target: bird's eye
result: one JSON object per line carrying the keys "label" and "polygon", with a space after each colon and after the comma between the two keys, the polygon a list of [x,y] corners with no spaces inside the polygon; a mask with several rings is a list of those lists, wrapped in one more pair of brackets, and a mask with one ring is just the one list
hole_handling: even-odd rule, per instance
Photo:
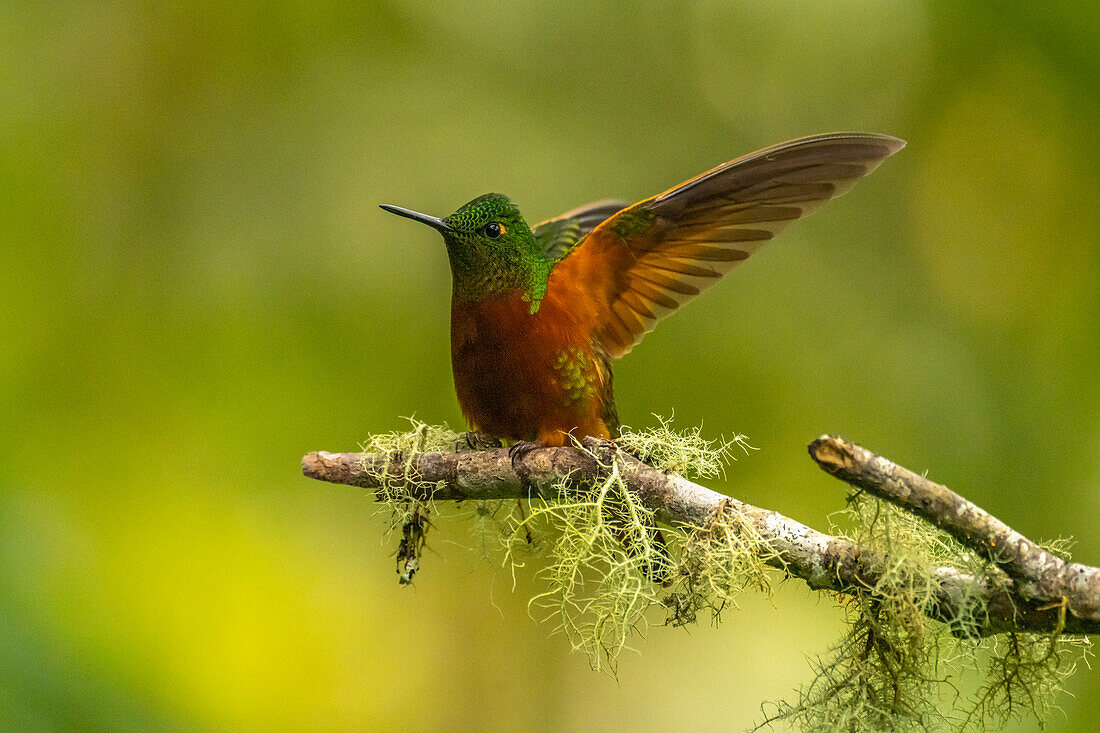
{"label": "bird's eye", "polygon": [[483,234],[491,239],[495,239],[501,236],[505,231],[504,227],[500,224],[496,222],[491,222],[484,226],[482,230]]}

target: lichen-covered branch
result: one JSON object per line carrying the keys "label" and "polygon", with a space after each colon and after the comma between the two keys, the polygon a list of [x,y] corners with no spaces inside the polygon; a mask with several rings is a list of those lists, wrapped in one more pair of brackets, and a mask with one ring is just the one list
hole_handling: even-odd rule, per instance
{"label": "lichen-covered branch", "polygon": [[1049,552],[1002,521],[953,491],[848,441],[835,436],[823,436],[809,445],[810,456],[828,473],[917,515],[948,533],[1004,570],[1016,582],[1017,592],[1030,599],[1048,603],[1064,601],[1073,616],[1100,622],[1100,568],[1067,562]]}
{"label": "lichen-covered branch", "polygon": [[[612,462],[612,451],[625,482],[663,523],[701,528],[721,504],[755,529],[771,553],[769,562],[792,576],[800,578],[813,588],[846,593],[874,593],[883,576],[884,558],[848,540],[822,533],[779,513],[747,504],[646,464],[604,442],[586,438],[584,449],[573,447],[535,449],[513,462],[506,449],[414,453],[407,456],[391,453],[310,453],[302,459],[303,474],[314,479],[369,488],[402,481],[409,498],[428,500],[473,500],[534,497],[555,498],[563,480],[577,485],[602,477]],[[979,625],[965,632],[988,635],[1012,631],[1100,634],[1100,620],[1095,615],[1077,613],[1078,608],[1096,608],[1100,599],[1078,597],[1069,612],[1051,596],[1022,591],[1023,584],[1040,582],[1026,574],[992,578],[972,575],[949,566],[934,569],[935,601],[928,614],[950,623],[965,615],[979,619]],[[964,613],[976,603],[984,613]]]}

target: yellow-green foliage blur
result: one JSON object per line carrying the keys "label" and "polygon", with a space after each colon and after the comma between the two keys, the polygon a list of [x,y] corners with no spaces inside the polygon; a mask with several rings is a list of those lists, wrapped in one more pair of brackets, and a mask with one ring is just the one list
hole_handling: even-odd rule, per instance
{"label": "yellow-green foliage blur", "polygon": [[[297,462],[307,450],[354,450],[369,434],[402,428],[404,415],[462,426],[448,371],[449,268],[438,235],[376,209],[388,202],[442,215],[487,190],[508,193],[534,221],[600,197],[643,198],[742,153],[797,136],[835,130],[879,131],[907,138],[909,146],[851,193],[797,224],[703,297],[663,324],[617,367],[618,408],[629,426],[655,425],[654,411],[713,437],[746,433],[756,448],[713,486],[826,530],[844,489],[811,464],[804,445],[822,432],[838,432],[957,489],[1035,539],[1074,535],[1076,560],[1100,564],[1100,34],[1094,3],[705,2],[433,3],[0,3],[0,725],[7,729],[724,730],[757,720],[760,702],[787,696],[811,675],[806,656],[821,653],[843,632],[836,600],[785,582],[771,600],[747,595],[720,627],[652,628],[611,680],[528,615],[534,570],[512,577],[483,563],[464,524],[438,518],[414,587],[399,587],[384,523],[366,492],[302,479]],[[1100,711],[1100,676],[1087,669],[1072,679],[1053,730],[1092,731]]]}

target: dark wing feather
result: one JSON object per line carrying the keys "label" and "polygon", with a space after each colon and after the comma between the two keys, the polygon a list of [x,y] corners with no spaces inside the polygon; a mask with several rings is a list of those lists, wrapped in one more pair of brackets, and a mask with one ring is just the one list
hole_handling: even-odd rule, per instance
{"label": "dark wing feather", "polygon": [[881,134],[839,133],[809,137],[785,143],[731,161],[658,195],[621,210],[595,226],[577,251],[584,254],[585,267],[606,269],[608,288],[597,339],[610,356],[622,357],[663,317],[711,286],[737,263],[751,255],[792,221],[810,213],[827,200],[845,193],[861,178],[875,170],[882,161],[905,146],[903,140]]}
{"label": "dark wing feather", "polygon": [[631,202],[616,200],[601,200],[577,208],[536,225],[532,232],[542,251],[550,260],[555,262],[563,258],[570,252],[598,225],[619,211],[629,206]]}

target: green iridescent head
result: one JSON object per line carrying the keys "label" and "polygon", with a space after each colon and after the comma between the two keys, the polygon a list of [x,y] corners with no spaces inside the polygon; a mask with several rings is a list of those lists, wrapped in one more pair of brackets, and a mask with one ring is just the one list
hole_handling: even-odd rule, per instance
{"label": "green iridescent head", "polygon": [[529,227],[517,208],[504,195],[491,193],[480,196],[464,205],[451,215],[441,219],[391,205],[380,206],[386,211],[427,224],[441,233],[445,241],[451,266],[455,297],[466,300],[484,298],[520,289],[536,304],[544,294],[550,265],[540,249]]}

